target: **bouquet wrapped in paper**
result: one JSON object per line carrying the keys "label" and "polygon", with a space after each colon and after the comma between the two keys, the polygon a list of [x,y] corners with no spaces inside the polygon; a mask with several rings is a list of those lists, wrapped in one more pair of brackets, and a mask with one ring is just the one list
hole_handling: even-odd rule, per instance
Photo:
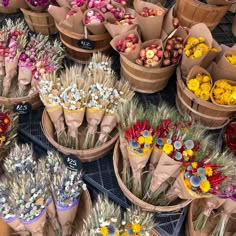
{"label": "bouquet wrapped in paper", "polygon": [[122,217],[121,208],[115,205],[106,198],[99,196],[98,197],[97,201],[84,225],[83,230],[81,234],[76,234],[76,236],[83,236],[92,235],[96,236],[109,235],[125,235],[129,236],[134,235],[146,236],[150,235],[151,231],[155,225],[153,217],[153,214],[147,212],[143,212],[138,208],[131,208],[126,211]]}
{"label": "bouquet wrapped in paper", "polygon": [[38,1],[32,0],[25,0],[25,1],[30,9],[35,12],[41,12],[45,11],[51,2],[51,0],[36,0]]}
{"label": "bouquet wrapped in paper", "polygon": [[55,71],[53,74],[45,75],[44,76],[40,81],[38,87],[41,101],[42,101],[55,128],[58,142],[61,144],[65,143],[66,136],[66,132],[64,120],[64,116],[61,98],[60,99],[61,89],[62,88],[60,79],[57,77]]}
{"label": "bouquet wrapped in paper", "polygon": [[[86,185],[82,181],[82,172],[71,171],[63,164],[61,162],[58,153],[49,153],[50,157],[49,160],[50,162],[45,164],[49,167],[50,172],[50,176],[51,186],[55,200],[56,204],[56,209],[59,221],[61,225],[62,229],[62,236],[72,235],[72,224],[75,218],[79,202],[79,198],[82,190],[86,190]],[[51,168],[55,168],[51,164],[56,162],[61,163],[57,170]]]}
{"label": "bouquet wrapped in paper", "polygon": [[78,128],[82,125],[84,118],[86,106],[86,101],[88,90],[88,86],[86,86],[83,73],[82,72],[82,67],[75,66],[70,68],[66,68],[65,72],[61,77],[61,81],[63,86],[61,95],[60,96],[62,100],[62,104],[64,111],[64,115],[66,124],[68,128],[68,134],[70,138],[70,147],[75,149],[79,149]]}
{"label": "bouquet wrapped in paper", "polygon": [[96,146],[98,146],[106,142],[107,141],[112,130],[116,127],[117,123],[117,114],[118,106],[123,103],[127,103],[131,100],[134,95],[134,93],[131,88],[128,82],[126,82],[122,80],[116,83],[114,90],[113,90],[108,98],[109,103],[106,108],[105,114],[103,118],[100,126],[101,128],[101,133],[96,144]]}
{"label": "bouquet wrapped in paper", "polygon": [[7,50],[8,38],[8,32],[3,26],[3,28],[0,32],[0,76],[4,76],[5,74],[5,56],[9,55],[8,54]]}
{"label": "bouquet wrapped in paper", "polygon": [[88,149],[94,147],[95,143],[95,139],[98,126],[101,122],[105,113],[106,108],[109,103],[108,99],[110,95],[113,90],[113,85],[114,77],[113,77],[109,75],[105,72],[101,70],[97,69],[94,73],[93,77],[90,78],[89,84],[90,84],[89,88],[87,104],[86,113],[86,119],[88,124],[88,128],[86,136],[84,140],[83,149]]}

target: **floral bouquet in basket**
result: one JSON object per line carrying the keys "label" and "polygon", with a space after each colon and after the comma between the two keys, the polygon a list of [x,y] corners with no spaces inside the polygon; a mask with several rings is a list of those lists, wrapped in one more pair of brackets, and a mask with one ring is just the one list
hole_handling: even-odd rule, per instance
{"label": "floral bouquet in basket", "polygon": [[24,0],[25,2],[28,6],[33,12],[42,12],[46,10],[50,4],[57,4],[57,0]]}
{"label": "floral bouquet in basket", "polygon": [[85,236],[89,235],[94,236],[104,236],[108,235],[115,236],[115,235],[120,236],[128,236],[135,235],[146,236],[150,235],[151,230],[155,227],[153,216],[151,213],[143,212],[138,208],[134,208],[128,209],[124,214],[124,216],[122,216],[120,208],[112,203],[108,199],[98,195],[98,199],[92,210],[89,217],[85,222],[81,236]]}

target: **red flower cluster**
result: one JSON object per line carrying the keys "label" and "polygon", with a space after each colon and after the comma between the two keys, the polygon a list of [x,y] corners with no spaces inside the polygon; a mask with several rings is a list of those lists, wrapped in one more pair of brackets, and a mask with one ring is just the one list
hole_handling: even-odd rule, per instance
{"label": "red flower cluster", "polygon": [[236,120],[234,120],[234,121],[228,124],[225,130],[225,135],[226,143],[229,149],[234,152],[235,156],[236,154]]}
{"label": "red flower cluster", "polygon": [[8,131],[10,123],[10,119],[7,113],[2,112],[1,114],[0,112],[0,148],[6,140],[6,132]]}

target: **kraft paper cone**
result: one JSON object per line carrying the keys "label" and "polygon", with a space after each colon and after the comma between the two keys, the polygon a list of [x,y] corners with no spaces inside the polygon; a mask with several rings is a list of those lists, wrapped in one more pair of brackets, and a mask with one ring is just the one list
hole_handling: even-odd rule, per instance
{"label": "kraft paper cone", "polygon": [[70,3],[70,1],[68,0],[56,0],[56,2],[57,2],[59,6],[69,8],[71,8]]}
{"label": "kraft paper cone", "polygon": [[89,9],[84,12],[83,21],[84,24],[91,33],[95,35],[104,34],[106,31],[106,29],[103,22],[102,22],[98,24],[85,24],[85,22],[86,16],[89,11],[92,11],[97,12],[103,16],[105,22],[105,17],[103,13],[97,9],[95,8],[91,8],[93,9]]}
{"label": "kraft paper cone", "polygon": [[232,32],[235,38],[236,36],[236,13],[233,19],[232,26]]}
{"label": "kraft paper cone", "polygon": [[61,133],[65,130],[64,119],[63,110],[62,106],[58,105],[50,105],[44,104],[48,113],[49,116],[51,120],[54,125],[57,135],[57,137],[59,137]]}
{"label": "kraft paper cone", "polygon": [[100,127],[101,127],[101,132],[100,130],[101,134],[99,136],[98,142],[100,145],[104,143],[108,140],[109,136],[109,135],[116,126],[117,122],[117,119],[115,115],[105,114],[102,120]]}
{"label": "kraft paper cone", "polygon": [[[106,17],[107,19],[104,23],[104,25],[109,33],[112,37],[113,38],[118,35],[122,34],[131,30],[134,30],[137,26],[137,20],[135,19],[131,25],[116,25],[113,23],[116,19],[113,14],[109,12],[110,13],[106,13]],[[129,13],[133,15],[137,15],[136,14],[134,10],[130,8],[126,8],[126,9],[125,13]]]}
{"label": "kraft paper cone", "polygon": [[82,34],[84,33],[83,17],[83,13],[80,8],[74,10],[77,12],[77,13],[72,16],[69,16],[67,15],[66,19],[63,20],[58,24],[62,27],[75,33]]}
{"label": "kraft paper cone", "polygon": [[32,220],[28,222],[22,221],[22,222],[27,230],[33,235],[31,236],[43,236],[44,234],[44,227],[46,222],[46,218],[47,214],[46,215],[47,209],[44,209],[40,215],[33,220]]}
{"label": "kraft paper cone", "polygon": [[198,73],[202,73],[209,76],[211,79],[211,85],[212,83],[212,78],[209,72],[205,69],[200,66],[194,66],[190,71],[186,79],[186,81],[187,81],[195,77]]}
{"label": "kraft paper cone", "polygon": [[[167,9],[152,3],[146,2],[139,0],[134,0],[134,9],[136,10],[137,14],[137,21],[142,33],[142,37],[143,41],[145,41],[153,39],[157,39],[161,37],[161,34],[164,17],[167,11]],[[140,16],[139,13],[139,12],[143,10],[144,7],[147,7],[154,10],[158,8],[161,8],[163,11],[164,12],[162,16],[144,17]]]}
{"label": "kraft paper cone", "polygon": [[156,192],[161,185],[163,183],[171,176],[178,172],[179,169],[182,164],[181,162],[176,161],[163,152],[157,165],[157,166],[154,171],[153,174],[150,186],[150,188],[149,188],[152,193]]}
{"label": "kraft paper cone", "polygon": [[127,143],[124,137],[120,134],[119,141],[120,141],[120,145],[119,146],[121,151],[123,163],[122,177],[122,181],[125,183],[127,183],[127,174],[126,170],[127,170],[129,166],[128,151],[127,147]]}
{"label": "kraft paper cone", "polygon": [[18,84],[20,93],[21,93],[27,88],[25,87],[31,83],[32,75],[32,67],[19,67],[18,76]]}
{"label": "kraft paper cone", "polygon": [[142,171],[145,166],[146,166],[150,156],[151,152],[147,154],[144,154],[138,153],[133,150],[129,147],[128,148],[128,156],[130,165],[132,169],[133,179],[133,190],[132,192],[134,193],[138,191],[138,195],[141,195],[142,190],[141,177]]}
{"label": "kraft paper cone", "polygon": [[56,212],[56,208],[52,197],[48,200],[47,207],[47,214],[49,218],[49,220],[54,231],[59,232],[60,232],[60,227],[57,217]]}
{"label": "kraft paper cone", "polygon": [[166,195],[169,200],[170,203],[177,199],[178,197],[182,199],[192,199],[203,198],[207,198],[213,196],[210,194],[206,194],[202,195],[198,194],[195,192],[187,188],[187,187],[184,181],[184,172],[181,172],[177,178],[174,184],[171,189],[167,192],[167,195]]}
{"label": "kraft paper cone", "polygon": [[62,228],[62,236],[67,236],[72,234],[72,224],[75,218],[79,202],[78,200],[74,200],[71,206],[67,207],[61,207],[59,203],[56,204],[56,206],[58,218]]}
{"label": "kraft paper cone", "polygon": [[68,127],[68,132],[71,137],[78,138],[78,129],[81,125],[83,122],[85,112],[85,108],[81,108],[83,109],[73,110],[64,109],[64,115],[66,124]]}
{"label": "kraft paper cone", "polygon": [[235,75],[228,71],[223,68],[219,67],[214,61],[212,64],[211,74],[213,79],[213,81],[215,81],[223,79],[228,80],[232,80],[236,81]]}
{"label": "kraft paper cone", "polygon": [[17,217],[13,217],[9,219],[7,219],[7,220],[3,218],[4,221],[16,232],[17,232],[18,235],[24,236],[28,236],[29,234],[28,230],[27,232],[25,227]]}
{"label": "kraft paper cone", "polygon": [[[122,34],[119,35],[113,38],[110,43],[114,50],[115,50],[121,55],[122,55],[128,59],[133,62],[139,57],[140,49],[141,51],[142,45],[141,40],[139,34],[137,33],[137,29],[133,30],[131,30]],[[119,52],[116,48],[116,46],[118,42],[120,39],[124,40],[129,34],[136,34],[134,35],[138,38],[138,42],[135,49],[129,53],[127,54],[128,53]]]}
{"label": "kraft paper cone", "polygon": [[200,66],[204,68],[208,68],[213,61],[214,61],[218,54],[219,55],[221,53],[222,49],[218,43],[213,39],[212,46],[212,48],[216,48],[217,50],[217,52],[210,50],[206,57],[203,60],[200,64]]}
{"label": "kraft paper cone", "polygon": [[27,4],[25,0],[9,0],[9,3],[7,7],[14,8],[22,8],[26,9],[27,8]]}
{"label": "kraft paper cone", "polygon": [[150,162],[149,167],[150,165],[150,171],[154,170],[154,169],[157,165],[159,161],[161,156],[162,156],[163,150],[158,148],[155,146],[151,154],[150,158]]}
{"label": "kraft paper cone", "polygon": [[68,7],[60,7],[52,5],[49,5],[48,10],[48,11],[52,17],[53,17],[55,21],[59,23],[60,22],[66,19],[67,15],[70,10]]}
{"label": "kraft paper cone", "polygon": [[[199,23],[191,27],[189,35],[189,37],[192,36],[197,38],[202,37],[206,38],[205,39],[205,44],[211,49],[212,44],[213,40],[212,35],[207,26],[203,23]],[[198,65],[200,65],[203,60],[207,55],[210,52],[208,52],[196,59],[191,59],[186,56],[184,52],[183,54],[181,64],[181,68],[182,74],[185,78],[193,66]],[[187,39],[186,39],[184,44],[185,44]]]}

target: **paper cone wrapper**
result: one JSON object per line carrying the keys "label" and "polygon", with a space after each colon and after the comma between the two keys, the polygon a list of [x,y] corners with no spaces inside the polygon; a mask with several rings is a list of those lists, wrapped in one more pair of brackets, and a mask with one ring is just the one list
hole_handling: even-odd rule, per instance
{"label": "paper cone wrapper", "polygon": [[[199,23],[191,27],[189,35],[190,36],[197,37],[195,38],[204,37],[205,39],[205,44],[211,49],[212,44],[213,40],[212,35],[207,26],[203,23]],[[209,51],[200,57],[195,59],[191,59],[186,56],[184,52],[183,54],[181,64],[181,68],[182,74],[185,78],[193,66],[198,65],[200,65],[204,58],[208,55]],[[187,39],[186,39],[184,43],[185,44]]]}
{"label": "paper cone wrapper", "polygon": [[144,154],[138,153],[134,151],[130,148],[128,146],[128,156],[130,165],[132,169],[133,174],[133,178],[139,180],[140,180],[141,174],[143,169],[146,165],[149,159],[151,152],[147,154]]}
{"label": "paper cone wrapper", "polygon": [[155,146],[151,154],[150,159],[150,165],[151,169],[154,169],[157,165],[162,155],[163,151],[163,150],[158,148]]}
{"label": "paper cone wrapper", "polygon": [[[116,19],[113,14],[109,12],[110,13],[106,13],[106,22],[105,20],[104,25],[109,33],[112,37],[113,38],[118,35],[125,33],[136,28],[137,28],[137,20],[136,18],[133,22],[133,24],[127,25],[117,25],[113,23],[114,21],[115,23]],[[126,8],[125,11],[125,13],[129,13],[135,16],[136,14],[136,13],[133,9],[129,8]]]}
{"label": "paper cone wrapper", "polygon": [[71,137],[77,138],[78,136],[78,129],[81,125],[83,123],[85,111],[85,108],[83,108],[76,110],[72,110],[64,109],[64,113],[66,125],[68,126],[68,132]]}
{"label": "paper cone wrapper", "polygon": [[62,227],[62,236],[72,235],[72,224],[75,218],[79,202],[78,200],[74,200],[71,206],[67,207],[62,207],[58,202],[56,205],[57,213],[59,221]]}
{"label": "paper cone wrapper", "polygon": [[109,135],[116,126],[117,122],[117,120],[116,115],[105,114],[103,118],[100,126],[101,128],[101,134],[99,136],[98,142],[103,143],[104,143],[108,140],[109,136]]}
{"label": "paper cone wrapper", "polygon": [[181,172],[177,178],[174,184],[171,189],[167,192],[167,197],[170,201],[170,202],[174,201],[178,197],[182,199],[192,199],[203,198],[207,198],[213,196],[210,194],[206,194],[202,195],[198,194],[195,192],[187,188],[187,187],[184,181],[184,172]]}
{"label": "paper cone wrapper", "polygon": [[30,84],[31,84],[32,74],[32,67],[19,67],[18,76],[18,82],[19,90],[21,91],[25,90],[26,86]]}
{"label": "paper cone wrapper", "polygon": [[214,61],[218,54],[219,55],[221,53],[222,49],[218,43],[213,39],[212,46],[212,48],[216,48],[217,50],[217,52],[210,50],[207,55],[200,64],[200,66],[204,68],[208,68],[213,61]]}
{"label": "paper cone wrapper", "polygon": [[64,7],[71,8],[70,3],[70,1],[68,0],[56,0],[56,2],[57,2],[59,6]]}
{"label": "paper cone wrapper", "polygon": [[226,199],[222,206],[222,209],[228,214],[236,213],[236,201],[234,201],[228,198],[229,199]]}
{"label": "paper cone wrapper", "polygon": [[18,59],[19,58],[12,60],[9,61],[6,57],[5,59],[5,70],[6,74],[3,80],[3,85],[4,89],[8,89],[10,88],[12,79],[16,76],[17,73]]}
{"label": "paper cone wrapper", "polygon": [[[217,66],[219,66],[219,68],[223,68],[225,72],[226,71],[229,72],[235,75],[236,75],[236,66],[233,65],[227,61],[226,56],[236,55],[236,49],[232,49],[225,51],[223,55],[219,61],[218,60]],[[234,82],[236,79],[235,77]]]}
{"label": "paper cone wrapper", "polygon": [[56,208],[52,197],[50,197],[47,204],[47,214],[51,223],[52,226],[55,231],[56,231],[60,230],[60,226],[57,218],[56,212]]}
{"label": "paper cone wrapper", "polygon": [[225,199],[221,199],[215,196],[214,196],[212,197],[211,197],[203,199],[205,207],[203,210],[203,214],[208,217],[210,217],[211,213],[213,209],[217,209],[227,200]]}
{"label": "paper cone wrapper", "polygon": [[77,10],[76,8],[77,13],[72,16],[69,16],[67,15],[66,19],[63,20],[58,24],[62,27],[75,33],[82,34],[84,33],[83,17],[83,13],[79,7]]}
{"label": "paper cone wrapper", "polygon": [[27,235],[29,234],[26,230],[24,226],[19,219],[15,216],[13,217],[12,217],[8,219],[1,218],[13,229],[13,230],[23,236],[23,235]]}
{"label": "paper cone wrapper", "polygon": [[89,9],[84,12],[83,21],[84,24],[91,33],[95,35],[104,34],[106,31],[106,29],[103,22],[102,22],[98,24],[85,24],[85,19],[87,15],[88,12],[92,10],[92,11],[97,12],[103,16],[105,22],[105,18],[104,14],[97,9],[95,8],[91,8],[93,9]]}
{"label": "paper cone wrapper", "polygon": [[44,104],[48,113],[49,116],[51,120],[54,125],[56,132],[58,136],[65,130],[64,119],[63,109],[62,106],[58,105],[54,105],[56,106]]}
{"label": "paper cone wrapper", "polygon": [[46,7],[40,7],[38,6],[36,7],[32,5],[27,1],[25,1],[29,8],[34,12],[35,12],[39,13],[44,11],[48,8]]}
{"label": "paper cone wrapper", "polygon": [[91,133],[95,133],[97,130],[98,125],[100,124],[103,118],[105,111],[104,109],[97,109],[91,108],[87,108],[86,111],[86,118],[89,128],[88,132]]}
{"label": "paper cone wrapper", "polygon": [[9,3],[7,7],[14,8],[25,8],[23,9],[27,8],[27,4],[25,0],[9,0]]}
{"label": "paper cone wrapper", "polygon": [[163,152],[157,165],[157,166],[154,171],[153,174],[150,186],[150,188],[149,188],[152,193],[156,192],[161,185],[163,183],[170,177],[174,175],[175,173],[179,171],[179,169],[182,164],[181,162],[176,161]]}
{"label": "paper cone wrapper", "polygon": [[[135,30],[131,30],[127,32],[121,34],[113,38],[110,43],[114,50],[115,50],[121,55],[122,55],[128,59],[133,62],[139,57],[140,49],[141,51],[142,45],[141,40],[136,28]],[[135,49],[129,53],[125,53],[117,51],[116,46],[118,42],[120,39],[124,40],[129,34],[136,34],[134,35],[138,38],[138,42]]]}
{"label": "paper cone wrapper", "polygon": [[43,236],[44,234],[44,227],[46,222],[46,218],[47,214],[46,215],[47,209],[44,209],[40,215],[33,220],[26,222],[22,221],[22,222],[27,230],[30,231],[33,236]]}
{"label": "paper cone wrapper", "polygon": [[68,7],[60,7],[52,5],[51,4],[48,8],[48,11],[52,17],[53,17],[55,21],[59,23],[60,22],[64,21],[66,19],[67,15],[70,10]]}
{"label": "paper cone wrapper", "polygon": [[[153,39],[159,39],[161,36],[162,28],[164,17],[167,11],[168,10],[164,8],[155,4],[150,3],[139,0],[134,0],[134,7],[137,13],[137,21],[142,33],[142,37],[143,41],[145,41]],[[144,7],[147,7],[154,10],[158,8],[160,8],[164,11],[163,12],[162,16],[144,17],[140,16],[139,13],[140,12],[142,11]]]}
{"label": "paper cone wrapper", "polygon": [[205,69],[200,66],[194,66],[190,71],[186,79],[186,81],[187,81],[195,77],[198,73],[202,73],[209,76],[211,79],[211,86],[212,84],[212,78],[209,72]]}

